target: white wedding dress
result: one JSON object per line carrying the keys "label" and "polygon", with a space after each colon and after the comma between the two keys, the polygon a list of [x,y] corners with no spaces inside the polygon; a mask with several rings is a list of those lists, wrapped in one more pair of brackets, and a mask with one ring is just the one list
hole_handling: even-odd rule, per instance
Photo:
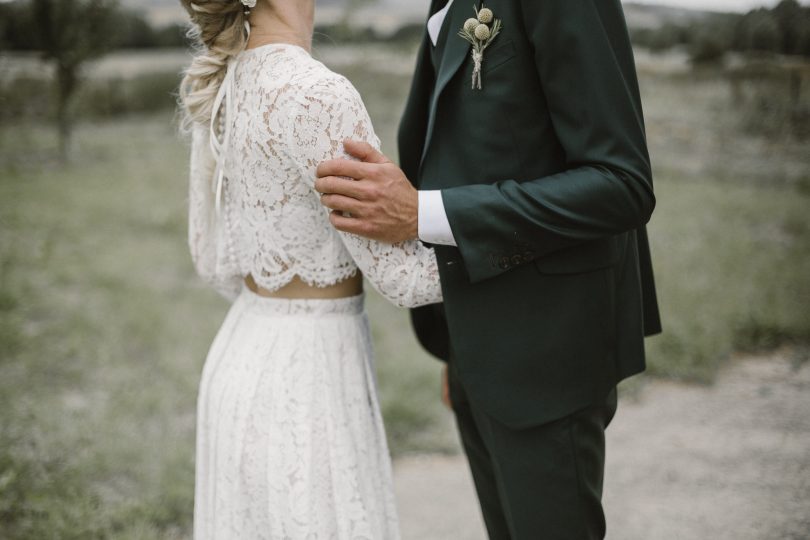
{"label": "white wedding dress", "polygon": [[194,540],[268,539],[313,540],[386,540],[399,538],[390,461],[376,390],[369,328],[362,295],[335,300],[287,300],[259,296],[246,287],[243,278],[250,273],[258,285],[276,291],[296,276],[315,286],[332,285],[361,270],[373,287],[397,305],[411,307],[442,301],[434,252],[415,240],[391,246],[333,230],[314,186],[316,166],[323,160],[345,156],[341,142],[349,137],[380,146],[357,90],[343,77],[332,72],[301,47],[275,43],[243,51],[231,60],[217,102],[212,126],[195,126],[192,139],[189,202],[189,245],[196,270],[204,280],[233,302],[212,344],[203,367],[198,397]]}

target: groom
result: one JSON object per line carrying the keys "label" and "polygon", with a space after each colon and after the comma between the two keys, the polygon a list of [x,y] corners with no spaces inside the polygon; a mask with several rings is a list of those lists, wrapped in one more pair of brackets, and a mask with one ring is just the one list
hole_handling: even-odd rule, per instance
{"label": "groom", "polygon": [[[417,237],[436,247],[445,304],[414,309],[412,319],[421,344],[449,365],[449,396],[472,472],[490,539],[597,539],[606,535],[601,499],[604,467],[604,432],[616,409],[616,383],[645,369],[643,336],[661,332],[645,225],[655,206],[649,158],[633,57],[620,0],[488,0],[478,20],[488,31],[476,29],[472,0],[434,0],[399,134],[400,169],[365,143],[347,142],[344,147],[361,161],[335,160],[320,165],[316,186],[336,228],[392,243]],[[466,25],[484,49],[478,86],[470,42],[457,35]]]}

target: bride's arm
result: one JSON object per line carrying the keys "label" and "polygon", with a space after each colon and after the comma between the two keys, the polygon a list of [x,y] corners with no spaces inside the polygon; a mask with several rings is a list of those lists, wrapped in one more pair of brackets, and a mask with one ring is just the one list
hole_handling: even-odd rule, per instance
{"label": "bride's arm", "polygon": [[[336,158],[354,159],[344,151],[343,142],[348,139],[365,141],[379,150],[380,142],[374,131],[366,109],[356,89],[343,77],[337,76],[306,90],[307,97],[299,106],[289,131],[289,143],[304,180],[311,188],[314,196],[321,197],[314,188],[317,166],[323,161]],[[340,237],[357,265],[376,290],[390,301],[401,307],[412,307],[441,302],[442,296],[436,259],[433,249],[425,246],[418,240],[389,244],[375,241],[352,234],[339,232]]]}
{"label": "bride's arm", "polygon": [[196,124],[192,127],[189,178],[188,205],[188,244],[194,268],[203,281],[212,287],[222,296],[232,301],[236,298],[241,287],[241,278],[224,271],[218,264],[218,258],[223,249],[224,235],[223,227],[218,224],[218,218],[213,211],[214,194],[212,187],[215,161],[210,149],[208,126]]}

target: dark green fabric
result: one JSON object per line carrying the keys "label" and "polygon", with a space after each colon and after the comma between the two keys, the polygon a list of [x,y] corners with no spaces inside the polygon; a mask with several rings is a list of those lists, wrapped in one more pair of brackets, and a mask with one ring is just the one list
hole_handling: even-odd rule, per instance
{"label": "dark green fabric", "polygon": [[467,398],[464,388],[453,372],[451,359],[450,393],[459,432],[475,483],[484,520],[490,540],[588,540],[605,538],[606,526],[601,500],[603,488],[605,455],[605,430],[616,413],[617,395],[615,388],[605,397],[593,405],[546,424],[517,430],[500,423]]}
{"label": "dark green fabric", "polygon": [[512,427],[536,425],[564,416],[597,400],[620,380],[645,369],[643,336],[661,332],[645,225],[655,205],[638,85],[624,16],[619,0],[491,0],[485,3],[503,23],[503,30],[484,54],[482,90],[471,89],[472,63],[468,44],[455,34],[474,11],[464,0],[456,0],[448,13],[449,34],[436,75],[431,67],[429,38],[423,41],[411,92],[399,131],[401,167],[420,189],[441,189],[450,225],[459,247],[436,246],[445,304],[413,310],[412,317],[420,342],[432,353],[446,360],[450,342],[457,356],[458,372],[469,394],[492,416]]}

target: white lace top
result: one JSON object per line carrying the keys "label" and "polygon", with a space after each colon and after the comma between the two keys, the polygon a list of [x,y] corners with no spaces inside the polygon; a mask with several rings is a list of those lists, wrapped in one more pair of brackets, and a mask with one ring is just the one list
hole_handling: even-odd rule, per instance
{"label": "white lace top", "polygon": [[380,143],[358,92],[346,78],[333,72],[297,45],[271,44],[243,51],[231,60],[215,109],[216,126],[195,126],[192,138],[189,203],[189,246],[197,273],[225,297],[234,300],[248,272],[259,286],[276,291],[297,276],[310,285],[322,287],[334,284],[354,275],[359,268],[380,294],[401,307],[413,307],[442,301],[437,265],[433,251],[416,240],[390,245],[334,230],[314,188],[317,164],[325,160],[349,156],[343,152],[343,139],[365,140],[377,149]]}

